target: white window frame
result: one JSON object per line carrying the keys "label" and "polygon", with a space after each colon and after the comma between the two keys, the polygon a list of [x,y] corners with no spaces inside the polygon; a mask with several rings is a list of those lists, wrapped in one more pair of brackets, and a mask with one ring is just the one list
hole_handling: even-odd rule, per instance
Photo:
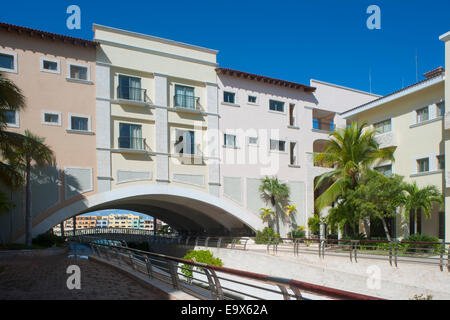
{"label": "white window frame", "polygon": [[[257,136],[249,136],[248,139],[248,145],[251,146],[259,146],[259,137]],[[251,143],[250,140],[251,138],[255,138],[256,139],[256,143]]]}
{"label": "white window frame", "polygon": [[9,55],[13,57],[13,61],[14,67],[13,69],[1,68],[0,66],[0,70],[1,72],[18,73],[18,56],[16,52],[7,50],[0,50],[0,54]]}
{"label": "white window frame", "polygon": [[[288,104],[284,101],[274,99],[270,98],[269,97],[268,104],[268,111],[271,112],[279,114],[285,114],[285,116],[287,111],[286,104]],[[274,110],[270,109],[270,103],[271,101],[278,102],[283,104],[283,111]]]}
{"label": "white window frame", "polygon": [[[287,151],[287,142],[289,141],[283,140],[282,140],[270,138],[269,141],[269,150],[270,152],[285,153],[289,153],[289,151]],[[272,149],[271,146],[271,141],[278,141],[278,149]],[[279,147],[279,142],[284,142],[284,150],[280,150]]]}
{"label": "white window frame", "polygon": [[375,125],[390,120],[390,131],[382,132],[380,132],[376,131],[376,135],[381,135],[393,132],[393,122],[391,117],[387,117],[380,119],[373,122],[372,125],[373,130],[377,130],[376,129]]}
{"label": "white window frame", "polygon": [[[259,100],[259,99],[257,95],[249,94],[247,94],[247,102],[250,105],[260,105],[258,104]],[[249,97],[254,97],[257,99],[255,100],[257,101],[253,102],[248,101],[249,99]]]}
{"label": "white window frame", "polygon": [[[223,146],[229,148],[238,148],[238,142],[237,135],[234,134],[224,133],[223,138],[224,136],[224,142]],[[234,138],[234,145],[230,145],[226,144],[227,141],[226,136],[233,136]]]}
{"label": "white window frame", "polygon": [[[61,72],[61,63],[59,59],[48,58],[46,57],[41,57],[40,60],[40,71],[43,72],[51,73],[56,74],[60,74]],[[45,69],[44,66],[44,61],[53,62],[57,64],[57,70],[53,70]],[[70,73],[69,74],[70,76]]]}
{"label": "white window frame", "polygon": [[[42,125],[57,126],[62,126],[62,113],[60,112],[44,110],[42,110],[41,113],[41,123]],[[56,123],[50,122],[46,122],[45,119],[45,114],[58,115],[58,122]]]}
{"label": "white window frame", "polygon": [[[420,157],[416,158],[416,166],[415,170],[417,174],[422,174],[432,172],[430,157],[428,156],[423,156],[425,157]],[[419,161],[421,160],[427,160],[428,162],[428,171],[419,171]]]}
{"label": "white window frame", "polygon": [[[71,132],[81,133],[88,132],[86,133],[90,133],[92,132],[91,121],[91,116],[89,115],[77,114],[69,113],[68,116],[68,126],[67,130]],[[75,116],[76,117],[87,118],[88,120],[88,129],[87,131],[83,130],[72,129],[71,126],[71,118]]]}
{"label": "white window frame", "polygon": [[[235,105],[236,105],[238,104],[237,99],[238,101],[237,97],[238,98],[237,92],[236,92],[232,90],[225,90],[224,88],[222,96],[222,102],[226,104]],[[225,98],[225,93],[230,93],[234,94],[234,102],[226,102],[224,98]]]}
{"label": "white window frame", "polygon": [[7,127],[14,128],[19,128],[20,126],[20,114],[19,110],[8,110],[10,111],[14,111],[15,113],[15,118],[16,122],[14,123],[7,123]]}
{"label": "white window frame", "polygon": [[[88,64],[83,64],[72,62],[67,62],[67,75],[66,79],[69,80],[83,82],[91,82],[91,74],[90,65]],[[71,66],[73,66],[87,68],[87,79],[81,79],[71,78],[71,74],[70,70]]]}

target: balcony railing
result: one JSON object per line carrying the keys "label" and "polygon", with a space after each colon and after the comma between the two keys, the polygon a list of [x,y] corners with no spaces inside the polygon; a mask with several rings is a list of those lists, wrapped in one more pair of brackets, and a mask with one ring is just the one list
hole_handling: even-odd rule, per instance
{"label": "balcony railing", "polygon": [[144,138],[126,137],[119,137],[118,140],[118,144],[120,149],[140,150],[144,150],[145,144],[145,140]]}
{"label": "balcony railing", "polygon": [[198,110],[198,105],[199,97],[189,96],[188,95],[176,94],[174,97],[174,101],[175,107],[178,107],[187,109]]}
{"label": "balcony railing", "polygon": [[320,121],[317,119],[313,119],[313,129],[316,130],[320,130],[324,131],[333,132],[335,129],[335,124],[332,122],[324,122]]}
{"label": "balcony railing", "polygon": [[147,97],[146,91],[148,90],[144,89],[135,87],[122,86],[118,86],[117,91],[117,96],[119,99],[130,100],[135,101],[146,102],[146,95]]}

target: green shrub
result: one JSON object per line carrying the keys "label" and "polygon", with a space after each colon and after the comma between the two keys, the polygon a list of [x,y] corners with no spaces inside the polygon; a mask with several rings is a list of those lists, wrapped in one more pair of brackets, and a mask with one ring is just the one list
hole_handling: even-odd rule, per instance
{"label": "green shrub", "polygon": [[281,242],[280,235],[274,232],[271,228],[267,227],[262,230],[264,231],[257,231],[257,234],[255,239],[255,243],[258,244],[267,244],[275,239],[278,239],[279,242]]}
{"label": "green shrub", "polygon": [[64,243],[64,239],[51,233],[47,232],[39,235],[32,239],[32,244],[37,246],[44,247],[51,247],[55,245],[59,246],[63,244]]}
{"label": "green shrub", "polygon": [[311,234],[318,235],[319,235],[320,231],[320,223],[321,225],[320,217],[318,214],[314,214],[312,218],[311,216],[308,220],[308,226],[311,233]]}
{"label": "green shrub", "polygon": [[306,234],[305,229],[303,226],[300,226],[296,228],[296,230],[291,231],[290,234],[292,238],[305,238]]}
{"label": "green shrub", "polygon": [[441,244],[426,244],[404,243],[407,242],[439,242],[439,239],[425,234],[413,234],[406,238],[401,242],[399,246],[402,251],[410,253],[428,253],[439,254],[441,248]]}
{"label": "green shrub", "polygon": [[[190,250],[189,253],[184,256],[183,259],[195,262],[204,263],[209,265],[218,266],[223,266],[222,259],[214,257],[210,250]],[[191,282],[193,277],[193,271],[194,266],[190,265],[184,264],[181,271],[188,279],[189,282]]]}

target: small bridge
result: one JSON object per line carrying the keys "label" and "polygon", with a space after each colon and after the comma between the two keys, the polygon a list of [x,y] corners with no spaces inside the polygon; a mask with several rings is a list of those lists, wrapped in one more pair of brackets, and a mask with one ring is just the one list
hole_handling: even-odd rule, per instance
{"label": "small bridge", "polygon": [[150,237],[154,235],[153,231],[140,229],[136,228],[121,228],[99,227],[95,227],[91,228],[87,228],[75,230],[75,234],[73,230],[63,232],[64,236],[67,240],[72,241],[80,241],[84,239],[94,240],[99,239],[115,240],[120,241],[120,240],[128,242],[143,242],[148,241]]}

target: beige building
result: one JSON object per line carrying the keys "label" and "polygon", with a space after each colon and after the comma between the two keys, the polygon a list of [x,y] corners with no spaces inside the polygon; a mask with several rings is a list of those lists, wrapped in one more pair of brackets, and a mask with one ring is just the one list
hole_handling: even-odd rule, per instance
{"label": "beige building", "polygon": [[[42,172],[34,170],[32,180],[32,190],[33,197],[32,205],[33,227],[49,217],[58,209],[97,192],[97,181],[93,178],[97,176],[96,153],[87,151],[96,149],[95,123],[96,69],[95,65],[97,44],[92,41],[74,38],[8,24],[0,22],[0,71],[23,91],[26,99],[26,110],[8,113],[8,130],[23,133],[27,129],[39,136],[45,138],[45,142],[54,151],[56,158],[56,167],[48,168]],[[0,216],[0,229],[4,239],[15,239],[24,233],[23,192],[12,192],[11,195],[16,205],[12,213]]]}
{"label": "beige building", "polygon": [[[374,168],[387,174],[394,173],[405,177],[406,182],[415,181],[419,187],[435,185],[445,194],[445,149],[445,141],[446,137],[444,125],[445,105],[445,97],[444,93],[445,81],[444,68],[439,68],[424,74],[425,80],[368,103],[349,110],[341,114],[349,122],[356,121],[360,124],[364,122],[379,132],[376,137],[381,147],[395,147],[395,161],[379,163]],[[417,226],[412,218],[405,220],[403,213],[399,214],[395,221],[391,221],[391,230],[394,237],[404,237],[415,232],[427,234],[436,237],[449,240],[450,235],[445,227],[445,210],[438,205],[435,205],[430,219],[426,219],[424,214],[419,213]]]}

